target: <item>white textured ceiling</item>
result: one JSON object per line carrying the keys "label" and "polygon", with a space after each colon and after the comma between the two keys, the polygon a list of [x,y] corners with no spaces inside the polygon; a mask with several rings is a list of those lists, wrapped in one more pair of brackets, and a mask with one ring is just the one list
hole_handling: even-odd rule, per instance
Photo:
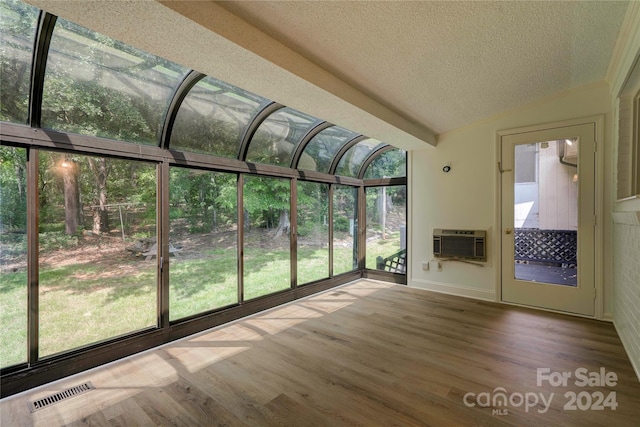
{"label": "white textured ceiling", "polygon": [[436,141],[433,133],[443,133],[574,87],[604,79],[628,3],[604,1],[535,2],[521,1],[462,2],[404,1],[245,1],[231,2],[148,0],[118,1],[26,0],[38,7],[161,56],[334,123],[407,149],[417,148]]}
{"label": "white textured ceiling", "polygon": [[221,2],[222,6],[365,93],[403,115],[440,133],[454,129],[478,120],[564,90],[604,79],[628,2],[538,1],[464,1],[343,1],[325,2],[303,1],[241,1],[237,2]]}

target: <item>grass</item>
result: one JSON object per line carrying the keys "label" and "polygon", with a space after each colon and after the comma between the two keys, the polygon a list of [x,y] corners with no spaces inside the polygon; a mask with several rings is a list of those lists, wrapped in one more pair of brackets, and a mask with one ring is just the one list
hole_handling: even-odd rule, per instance
{"label": "grass", "polygon": [[[86,263],[52,267],[40,266],[40,356],[47,356],[107,339],[155,325],[157,300],[156,263],[137,259],[108,266]],[[236,254],[234,250],[217,250],[204,251],[200,258],[171,258],[170,271],[170,319],[174,320],[237,303],[237,291]],[[2,272],[0,283],[0,366],[5,367],[26,361],[27,345],[27,278],[25,272]],[[290,284],[290,263],[288,251],[254,247],[245,249],[245,272],[244,283],[246,300],[288,288]],[[298,283],[302,284],[328,277],[328,248],[303,247],[298,250]],[[399,239],[392,237],[367,243],[367,267],[374,268],[377,255],[387,256],[399,250]],[[353,270],[351,247],[335,246],[334,251],[334,275]]]}
{"label": "grass", "polygon": [[370,269],[376,269],[376,259],[378,256],[387,257],[399,251],[400,249],[400,235],[399,231],[394,233],[388,233],[385,240],[379,239],[367,243],[366,258],[366,267]]}
{"label": "grass", "polygon": [[118,268],[106,271],[94,265],[75,265],[40,270],[40,294],[39,298],[40,310],[39,332],[40,344],[39,352],[41,356],[51,355],[69,349],[100,341],[147,327],[156,325],[156,272],[155,265],[151,263],[138,263],[134,269],[123,272]]}
{"label": "grass", "polygon": [[184,260],[172,257],[170,267],[170,288],[169,293],[170,319],[174,320],[233,304],[237,302],[237,289],[236,256],[235,251],[222,251],[223,253],[210,258]]}
{"label": "grass", "polygon": [[26,272],[15,272],[10,274],[3,273],[0,279],[0,366],[3,367],[25,362],[27,357],[27,277]]}

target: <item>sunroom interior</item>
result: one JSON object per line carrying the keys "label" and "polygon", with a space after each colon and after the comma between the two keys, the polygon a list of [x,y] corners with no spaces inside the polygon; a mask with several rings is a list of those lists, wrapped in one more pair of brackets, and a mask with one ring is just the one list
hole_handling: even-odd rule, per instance
{"label": "sunroom interior", "polygon": [[[459,2],[400,2],[399,9],[374,11],[368,2],[310,2],[97,2],[0,0],[1,19],[0,236],[0,318],[2,398],[289,302],[365,278],[479,300],[502,303],[499,131],[597,116],[601,122],[594,193],[597,197],[594,319],[613,322],[636,374],[640,378],[639,274],[640,186],[638,136],[624,135],[620,124],[640,113],[640,101],[627,113],[621,100],[637,96],[640,47],[640,4],[631,1],[611,4],[559,2],[547,10],[533,2],[496,2],[488,9]],[[442,49],[436,42],[427,49],[451,73],[429,82],[432,99],[412,94],[438,66],[416,61],[385,73],[377,69],[372,52],[358,52],[358,42],[339,48],[339,36],[347,32],[357,40],[370,32],[347,25],[356,17],[372,12],[372,22],[389,24],[378,47],[385,65],[417,48],[401,36],[405,20],[427,12],[433,25],[445,16],[467,17],[486,38],[463,38],[463,21],[443,20]],[[487,231],[486,258],[482,262],[444,263],[433,260],[432,230],[445,227]],[[499,19],[526,27],[530,15],[549,20],[527,38],[502,35]],[[566,71],[559,45],[529,46],[532,58],[503,43],[550,43],[562,31],[561,47],[579,53]],[[330,28],[337,34],[320,43],[307,31],[328,16],[340,17]],[[462,57],[484,70],[456,68]],[[491,75],[490,63],[503,62],[504,74]],[[553,20],[571,17],[571,29]],[[590,31],[581,29],[581,18],[594,24]],[[389,89],[374,78],[388,77]],[[425,28],[419,35],[438,37]],[[499,39],[496,49],[482,50]]]}
{"label": "sunroom interior", "polygon": [[2,154],[3,158],[3,283],[9,289],[2,301],[2,345],[3,393],[18,391],[29,382],[13,388],[10,377],[27,369],[35,379],[40,366],[73,364],[75,370],[106,358],[131,353],[131,340],[151,346],[361,277],[372,277],[406,284],[406,152],[389,144],[327,122],[141,50],[17,1],[3,2]]}

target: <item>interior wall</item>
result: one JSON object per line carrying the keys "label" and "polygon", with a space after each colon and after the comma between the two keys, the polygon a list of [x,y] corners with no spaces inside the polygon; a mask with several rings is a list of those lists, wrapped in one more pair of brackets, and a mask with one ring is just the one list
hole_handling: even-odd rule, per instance
{"label": "interior wall", "polygon": [[[408,284],[412,286],[469,297],[491,300],[498,300],[500,266],[498,241],[500,237],[498,179],[496,131],[605,114],[605,141],[598,143],[605,148],[602,153],[605,166],[600,179],[611,176],[611,107],[608,84],[601,82],[556,95],[538,102],[446,134],[439,135],[437,148],[411,151],[410,163],[411,201],[410,205],[411,245]],[[445,262],[439,272],[433,259],[432,244],[432,233],[434,228],[482,229],[488,232],[488,258],[483,267],[457,262]],[[611,280],[604,279],[604,298],[600,298],[600,317],[612,314],[612,295]],[[610,212],[605,211],[602,226],[605,236],[612,231],[605,224],[612,222]],[[599,265],[604,264],[604,278],[611,277],[610,263],[601,258]],[[604,259],[610,252],[610,239],[605,238],[603,251],[598,251]],[[597,200],[608,200],[611,186],[604,184],[605,195]],[[442,167],[450,163],[452,170],[444,174]],[[430,264],[427,271],[424,263]]]}
{"label": "interior wall", "polygon": [[[616,201],[617,181],[612,179],[611,187],[613,190],[611,207],[613,220],[612,245],[614,298],[613,302],[614,324],[639,379],[640,379],[640,262],[640,193],[634,198]],[[620,56],[612,61],[609,72],[612,76],[610,101],[614,111],[619,96],[623,91],[631,75],[640,72],[640,9],[640,3],[631,3],[621,32],[623,36],[618,42],[617,50]],[[620,134],[614,129],[615,148],[612,163],[612,177],[618,177],[617,159],[618,155],[617,145]],[[633,86],[635,91],[638,86]],[[637,194],[640,189],[636,189]]]}

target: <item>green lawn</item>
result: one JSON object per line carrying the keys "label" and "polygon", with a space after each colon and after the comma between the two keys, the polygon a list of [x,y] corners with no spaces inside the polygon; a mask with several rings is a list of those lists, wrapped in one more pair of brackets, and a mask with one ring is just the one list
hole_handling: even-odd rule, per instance
{"label": "green lawn", "polygon": [[[89,264],[74,264],[50,268],[42,267],[40,271],[40,354],[46,356],[156,325],[156,263],[135,259],[107,270],[100,266]],[[171,258],[170,271],[170,319],[174,320],[237,303],[236,253],[232,250],[212,250],[195,259]],[[27,343],[27,278],[25,272],[4,272],[0,279],[0,366],[9,366],[26,361]],[[290,281],[290,264],[288,251],[250,248],[245,251],[245,300],[288,288]],[[328,277],[328,249],[301,248],[298,252],[299,284]],[[375,256],[387,256],[397,251],[400,243],[394,238],[369,242],[367,264],[368,268],[375,268]],[[352,267],[352,248],[336,247],[334,251],[334,271],[339,272],[350,271]]]}
{"label": "green lawn", "polygon": [[27,276],[26,272],[16,272],[12,273],[3,273],[0,277],[0,365],[1,367],[14,365],[26,361],[27,353],[27,291],[26,293]]}

